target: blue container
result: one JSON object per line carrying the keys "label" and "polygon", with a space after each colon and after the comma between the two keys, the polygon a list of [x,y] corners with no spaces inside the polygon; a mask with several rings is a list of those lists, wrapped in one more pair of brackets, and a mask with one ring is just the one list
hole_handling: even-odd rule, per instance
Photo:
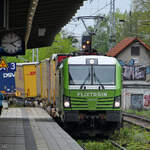
{"label": "blue container", "polygon": [[0,82],[1,80],[0,87],[0,92],[4,93],[3,92],[7,94],[7,93],[11,93],[10,94],[15,92],[16,88],[15,90],[15,76],[14,72],[16,71],[16,63],[8,63],[7,66],[8,64],[8,68],[0,68]]}
{"label": "blue container", "polygon": [[0,86],[0,90],[1,92],[10,93],[14,93],[16,89],[15,88],[15,76],[14,72],[10,71],[0,71],[0,82],[1,80]]}

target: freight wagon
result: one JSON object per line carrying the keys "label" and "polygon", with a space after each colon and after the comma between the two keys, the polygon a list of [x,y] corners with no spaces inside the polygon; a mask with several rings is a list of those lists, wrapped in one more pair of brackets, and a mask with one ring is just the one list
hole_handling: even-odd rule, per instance
{"label": "freight wagon", "polygon": [[47,107],[50,106],[50,108],[54,108],[54,107],[59,96],[59,70],[57,68],[60,64],[64,58],[69,57],[69,55],[67,54],[53,54],[51,58],[48,58],[42,61],[39,65],[40,65],[41,85],[41,97],[43,105],[43,107]]}
{"label": "freight wagon", "polygon": [[15,74],[16,91],[16,97],[18,98],[22,98],[28,100],[39,100],[41,96],[41,85],[40,72],[40,68],[39,63],[34,63],[30,62],[32,63],[17,63],[17,68]]}
{"label": "freight wagon", "polygon": [[43,107],[47,107],[45,106],[49,105],[50,99],[50,59],[47,59],[43,60],[40,64],[40,72],[41,88],[41,98],[43,106]]}

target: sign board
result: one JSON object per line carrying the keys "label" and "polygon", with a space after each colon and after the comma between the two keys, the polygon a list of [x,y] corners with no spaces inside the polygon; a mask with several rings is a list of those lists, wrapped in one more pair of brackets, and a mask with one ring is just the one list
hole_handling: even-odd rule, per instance
{"label": "sign board", "polygon": [[0,28],[4,27],[4,0],[0,0]]}
{"label": "sign board", "polygon": [[0,68],[0,72],[6,71],[11,72],[9,71],[13,72],[16,71],[16,63],[8,63],[7,65],[8,67],[7,68],[5,67]]}
{"label": "sign board", "polygon": [[1,59],[0,64],[0,72],[7,71],[8,72],[12,72],[16,71],[16,63],[5,63],[7,62],[3,59]]}
{"label": "sign board", "polygon": [[8,66],[4,59],[1,59],[0,64],[0,68],[6,68],[7,70]]}

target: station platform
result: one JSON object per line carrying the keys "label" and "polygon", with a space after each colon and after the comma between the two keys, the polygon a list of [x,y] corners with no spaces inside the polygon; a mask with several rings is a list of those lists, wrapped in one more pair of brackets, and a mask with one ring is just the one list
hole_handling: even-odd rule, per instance
{"label": "station platform", "polygon": [[0,150],[83,150],[76,141],[57,124],[42,108],[28,107],[30,108],[12,108],[4,109],[0,117]]}

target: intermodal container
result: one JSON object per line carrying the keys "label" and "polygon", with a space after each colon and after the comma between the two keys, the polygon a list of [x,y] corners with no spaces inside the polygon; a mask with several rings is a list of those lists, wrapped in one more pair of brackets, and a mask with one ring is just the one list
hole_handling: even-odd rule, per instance
{"label": "intermodal container", "polygon": [[24,83],[25,89],[26,98],[27,97],[36,97],[37,95],[37,89],[36,74],[36,66],[33,64],[29,64],[31,65],[23,65],[24,77],[25,85]]}
{"label": "intermodal container", "polygon": [[15,73],[15,77],[16,89],[16,96],[19,97],[25,97],[24,81],[24,78],[23,67],[21,63],[19,63],[21,64],[17,63],[17,68]]}
{"label": "intermodal container", "polygon": [[37,88],[40,83],[37,83],[37,81],[39,82],[41,81],[37,79],[40,78],[40,73],[37,73],[39,70],[37,66],[39,63],[34,62],[32,63],[23,63],[17,64],[16,77],[15,75],[16,81],[16,95],[18,91],[18,96],[20,95],[22,97],[30,98],[34,98],[40,96],[40,89]]}
{"label": "intermodal container", "polygon": [[50,94],[51,92],[50,96],[51,94],[50,99],[51,104],[55,105],[56,104],[56,100],[59,90],[58,91],[58,86],[55,84],[57,84],[59,79],[58,76],[58,72],[56,72],[57,68],[56,70],[57,64],[58,59],[56,58],[58,58],[56,54],[53,54],[50,62],[50,82],[51,80],[50,85]]}
{"label": "intermodal container", "polygon": [[50,100],[50,67],[49,62],[50,64],[50,59],[45,59],[45,60],[41,62],[41,66],[42,76],[42,83],[41,81],[42,85],[42,98],[46,100],[48,100],[48,104]]}
{"label": "intermodal container", "polygon": [[5,95],[8,94],[14,94],[16,89],[15,86],[15,73],[14,73],[16,70],[16,64],[14,63],[8,63],[8,68],[0,68],[0,82],[1,80],[0,87],[0,91],[1,93],[5,93]]}
{"label": "intermodal container", "polygon": [[40,69],[40,65],[38,65],[40,64],[36,65],[36,76],[37,90],[37,96],[40,97],[41,95],[41,78]]}

